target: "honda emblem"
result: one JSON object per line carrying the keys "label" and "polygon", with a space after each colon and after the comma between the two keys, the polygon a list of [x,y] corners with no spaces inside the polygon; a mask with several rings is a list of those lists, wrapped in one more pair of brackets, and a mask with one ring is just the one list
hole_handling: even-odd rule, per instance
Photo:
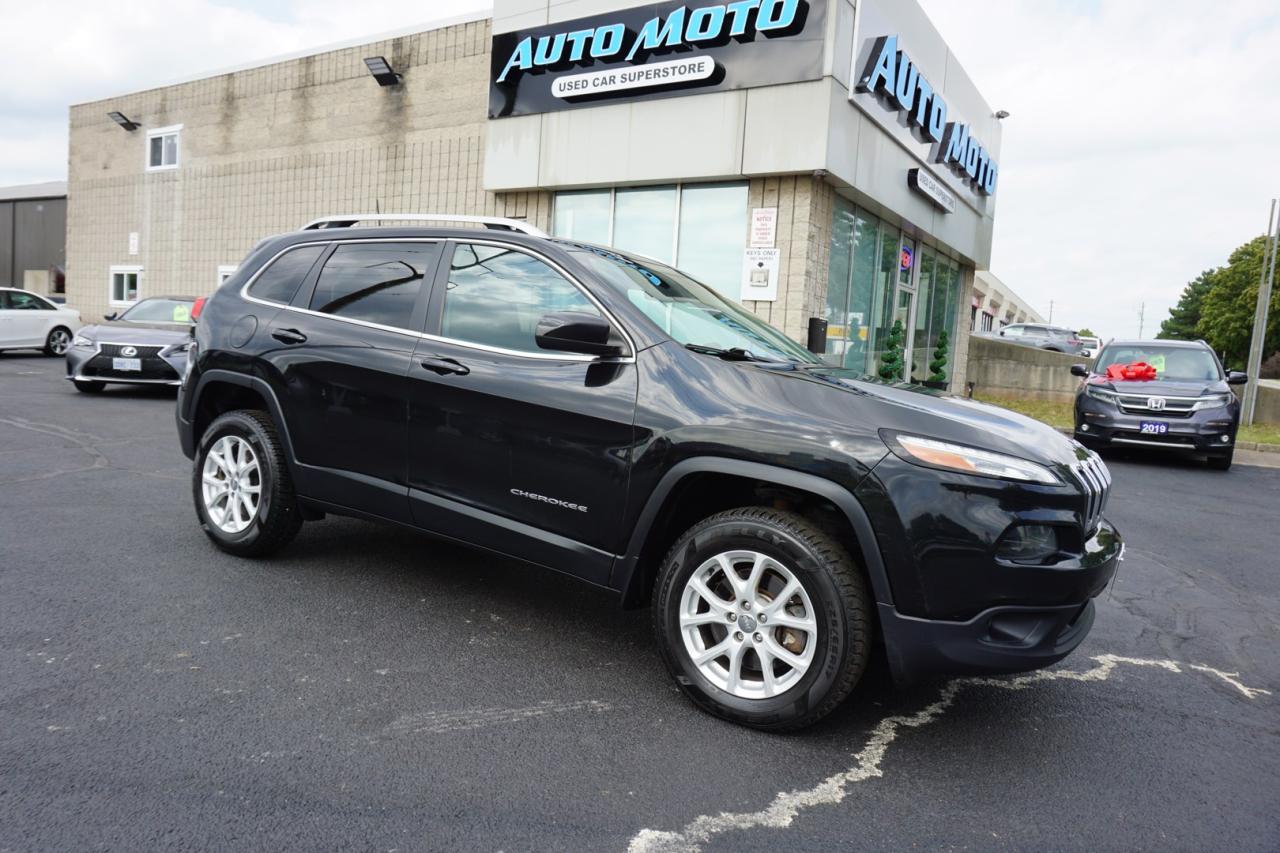
{"label": "honda emblem", "polygon": [[1149,397],[1147,401],[1147,407],[1151,410],[1156,411],[1160,411],[1164,409],[1166,404],[1166,399],[1162,397]]}

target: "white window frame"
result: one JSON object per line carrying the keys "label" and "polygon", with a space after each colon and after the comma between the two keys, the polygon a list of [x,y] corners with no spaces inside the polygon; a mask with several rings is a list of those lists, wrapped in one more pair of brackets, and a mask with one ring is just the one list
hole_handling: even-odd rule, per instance
{"label": "white window frame", "polygon": [[216,286],[219,287],[231,276],[238,270],[238,265],[219,265],[217,268]]}
{"label": "white window frame", "polygon": [[[108,305],[113,306],[125,307],[131,306],[141,299],[144,267],[137,265],[114,265],[109,268],[108,285]],[[115,298],[114,283],[117,274],[135,274],[137,278],[137,297],[133,300],[119,300]]]}
{"label": "white window frame", "polygon": [[[144,150],[144,162],[145,170],[149,172],[176,170],[181,162],[181,132],[184,126],[180,124],[158,128],[152,129],[147,132]],[[175,163],[167,164],[153,166],[150,161],[151,139],[164,136],[174,135],[175,139]]]}

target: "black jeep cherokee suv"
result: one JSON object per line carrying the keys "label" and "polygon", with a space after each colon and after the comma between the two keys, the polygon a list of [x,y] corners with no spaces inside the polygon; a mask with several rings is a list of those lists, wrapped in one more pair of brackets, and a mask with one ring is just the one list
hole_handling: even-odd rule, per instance
{"label": "black jeep cherokee suv", "polygon": [[1095,618],[1092,600],[1112,578],[1122,551],[1121,538],[1103,516],[1111,477],[1095,454],[1038,422],[979,403],[871,381],[823,362],[756,317],[675,269],[625,252],[551,239],[520,223],[488,219],[478,228],[355,227],[352,217],[264,241],[205,305],[177,407],[182,449],[192,459],[195,511],[212,542],[234,555],[263,556],[289,543],[303,522],[334,513],[392,522],[570,574],[617,592],[626,606],[651,605],[659,647],[681,690],[714,714],[762,729],[797,728],[827,715],[853,688],[878,649],[900,680],[931,673],[1022,671],[1058,662],[1081,642]]}

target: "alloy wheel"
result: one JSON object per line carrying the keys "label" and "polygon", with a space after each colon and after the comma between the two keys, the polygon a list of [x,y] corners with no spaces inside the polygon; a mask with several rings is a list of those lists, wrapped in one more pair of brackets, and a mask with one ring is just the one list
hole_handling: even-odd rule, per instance
{"label": "alloy wheel", "polygon": [[70,333],[62,329],[56,329],[49,335],[49,342],[50,350],[56,355],[64,355],[69,348],[71,341],[71,337]]}
{"label": "alloy wheel", "polygon": [[685,649],[701,674],[712,684],[741,699],[768,699],[795,687],[813,663],[818,637],[816,615],[808,593],[795,573],[779,561],[763,553],[743,549],[719,553],[699,566],[687,581],[680,601],[679,622]]}
{"label": "alloy wheel", "polygon": [[242,532],[254,521],[260,505],[262,481],[261,469],[258,458],[250,444],[240,436],[226,435],[219,439],[207,453],[202,474],[202,496],[205,509],[211,522],[224,532],[233,534]]}

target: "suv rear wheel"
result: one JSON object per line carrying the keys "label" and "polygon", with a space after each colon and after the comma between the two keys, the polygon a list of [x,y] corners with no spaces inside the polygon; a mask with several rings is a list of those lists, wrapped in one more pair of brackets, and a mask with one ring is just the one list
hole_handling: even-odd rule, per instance
{"label": "suv rear wheel", "polygon": [[278,550],[295,537],[301,525],[301,514],[275,426],[265,411],[239,410],[220,415],[201,436],[193,469],[193,495],[197,514],[207,535],[222,550],[241,556],[262,556]]}
{"label": "suv rear wheel", "polygon": [[769,730],[804,728],[829,713],[851,692],[867,666],[872,640],[870,601],[862,573],[845,548],[826,531],[794,513],[753,507],[726,511],[700,522],[679,538],[660,568],[653,608],[654,625],[663,659],[682,690],[703,709],[734,722]]}

